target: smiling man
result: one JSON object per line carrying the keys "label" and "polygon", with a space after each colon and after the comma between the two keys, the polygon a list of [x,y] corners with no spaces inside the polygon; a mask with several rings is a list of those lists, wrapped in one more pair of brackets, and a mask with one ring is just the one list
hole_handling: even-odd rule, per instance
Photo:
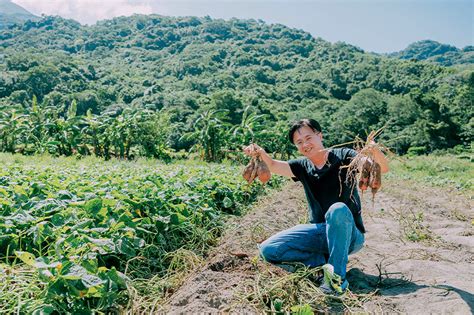
{"label": "smiling man", "polygon": [[[356,252],[363,247],[365,230],[361,214],[361,203],[355,184],[351,178],[347,178],[347,166],[357,154],[355,150],[347,148],[326,149],[323,144],[323,134],[319,123],[312,119],[303,119],[293,124],[289,132],[289,140],[296,145],[298,152],[305,157],[288,161],[273,160],[260,146],[253,144],[243,149],[247,155],[259,155],[269,168],[272,173],[293,178],[303,184],[309,208],[309,224],[301,224],[278,233],[260,244],[260,252],[263,258],[269,262],[279,265],[284,268],[289,269],[287,263],[301,263],[309,267],[324,266],[325,276],[324,281],[320,288],[326,293],[342,293],[349,285],[345,278],[348,255]],[[384,156],[378,149],[373,155],[375,162],[367,158],[367,168],[373,163],[378,163],[378,170],[384,173],[388,171],[388,163]]]}

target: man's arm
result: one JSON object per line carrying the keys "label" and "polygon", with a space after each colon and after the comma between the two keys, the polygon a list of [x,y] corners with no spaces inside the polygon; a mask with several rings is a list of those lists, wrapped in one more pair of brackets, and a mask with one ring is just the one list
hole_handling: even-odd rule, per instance
{"label": "man's arm", "polygon": [[251,156],[259,155],[263,161],[267,165],[269,169],[272,173],[287,177],[295,177],[290,167],[288,162],[284,161],[276,160],[272,159],[268,153],[262,148],[256,144],[252,144],[244,148],[244,154]]}

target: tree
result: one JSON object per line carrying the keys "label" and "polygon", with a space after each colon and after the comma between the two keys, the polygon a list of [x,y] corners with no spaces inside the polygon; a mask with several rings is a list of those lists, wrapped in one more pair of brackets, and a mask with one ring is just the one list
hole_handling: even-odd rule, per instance
{"label": "tree", "polygon": [[229,90],[224,91],[215,93],[211,97],[211,106],[216,112],[222,113],[226,112],[226,116],[222,120],[233,125],[241,123],[241,119],[243,110],[243,105],[241,100],[235,96],[233,92]]}
{"label": "tree", "polygon": [[30,95],[36,95],[41,102],[45,96],[54,89],[54,88],[59,82],[60,72],[55,66],[49,65],[41,65],[29,69],[24,75],[23,84]]}

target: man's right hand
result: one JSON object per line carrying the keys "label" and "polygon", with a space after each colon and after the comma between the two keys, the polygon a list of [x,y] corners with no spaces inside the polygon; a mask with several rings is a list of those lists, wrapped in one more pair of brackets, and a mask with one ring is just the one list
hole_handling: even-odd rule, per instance
{"label": "man's right hand", "polygon": [[256,144],[250,144],[250,145],[243,148],[244,153],[249,156],[258,156],[265,152],[263,148],[262,148]]}
{"label": "man's right hand", "polygon": [[256,144],[251,144],[243,148],[243,152],[247,155],[253,157],[258,155],[267,166],[271,172],[280,175],[288,177],[294,177],[288,162],[284,161],[275,160],[262,148]]}

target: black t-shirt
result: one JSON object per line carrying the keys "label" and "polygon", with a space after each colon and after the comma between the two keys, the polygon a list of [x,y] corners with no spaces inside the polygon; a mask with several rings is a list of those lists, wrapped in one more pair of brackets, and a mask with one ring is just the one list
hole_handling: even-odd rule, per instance
{"label": "black t-shirt", "polygon": [[292,171],[295,176],[294,181],[302,181],[309,206],[309,218],[311,223],[325,223],[325,214],[331,205],[337,202],[342,202],[346,204],[352,212],[356,226],[363,233],[365,233],[361,215],[361,204],[357,189],[353,181],[346,183],[347,169],[340,166],[348,165],[357,153],[355,150],[347,148],[329,149],[327,162],[320,170],[307,158],[290,160],[289,164]]}

